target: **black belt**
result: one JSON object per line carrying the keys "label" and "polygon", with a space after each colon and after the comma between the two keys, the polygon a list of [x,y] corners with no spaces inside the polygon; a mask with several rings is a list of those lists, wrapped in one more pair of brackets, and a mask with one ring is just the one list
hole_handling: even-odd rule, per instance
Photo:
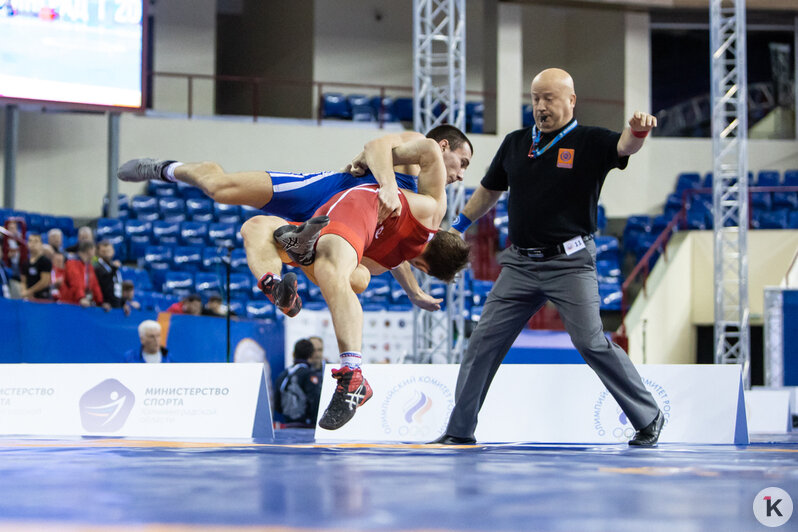
{"label": "black belt", "polygon": [[[523,248],[513,245],[512,249],[521,255],[534,259],[545,259],[560,255],[565,253],[565,249],[563,244],[558,244],[553,246],[540,248]],[[582,236],[583,241],[587,242],[593,239],[593,235]]]}

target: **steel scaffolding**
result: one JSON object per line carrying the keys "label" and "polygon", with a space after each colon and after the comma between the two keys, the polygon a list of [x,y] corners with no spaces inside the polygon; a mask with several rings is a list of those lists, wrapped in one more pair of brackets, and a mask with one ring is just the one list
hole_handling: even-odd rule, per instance
{"label": "steel scaffolding", "polygon": [[715,364],[742,364],[745,389],[750,387],[748,279],[747,233],[748,221],[747,106],[747,81],[745,0],[710,0],[710,41],[712,55],[711,90],[712,98],[713,178],[715,334]]}
{"label": "steel scaffolding", "polygon": [[[413,44],[414,66],[414,126],[416,130],[424,133],[441,124],[451,124],[465,131],[465,0],[413,0],[414,27]],[[459,275],[456,281],[446,286],[446,312],[426,312],[414,307],[414,347],[413,360],[417,363],[460,362],[464,348],[465,307],[463,275]],[[465,191],[461,182],[449,186],[447,194],[448,205],[445,224],[449,225],[465,203]],[[429,294],[431,287],[430,277],[419,273],[419,284]]]}

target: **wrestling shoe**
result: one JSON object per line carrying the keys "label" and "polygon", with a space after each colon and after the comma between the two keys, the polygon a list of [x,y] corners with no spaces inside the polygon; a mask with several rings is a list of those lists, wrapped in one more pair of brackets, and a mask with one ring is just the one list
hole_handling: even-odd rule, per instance
{"label": "wrestling shoe", "polygon": [[327,430],[336,430],[348,422],[355,414],[356,409],[370,399],[373,394],[371,387],[363,376],[360,368],[352,369],[347,366],[332,370],[332,377],[339,381],[330,403],[319,422],[320,427]]}
{"label": "wrestling shoe", "polygon": [[330,218],[325,215],[312,218],[298,226],[288,224],[280,227],[274,231],[273,236],[276,241],[282,246],[292,261],[305,266],[312,264],[315,258],[315,245],[320,235],[320,231],[329,224]]}
{"label": "wrestling shoe", "polygon": [[130,160],[121,165],[117,172],[118,178],[123,181],[130,182],[141,182],[151,180],[169,181],[163,177],[162,171],[168,165],[177,161],[169,160],[159,160],[151,158],[140,158]]}
{"label": "wrestling shoe", "polygon": [[285,314],[290,317],[296,316],[300,311],[302,307],[301,299],[297,291],[297,278],[296,274],[292,272],[288,272],[280,281],[275,282],[273,275],[268,273],[261,278],[258,282],[258,286],[271,302]]}

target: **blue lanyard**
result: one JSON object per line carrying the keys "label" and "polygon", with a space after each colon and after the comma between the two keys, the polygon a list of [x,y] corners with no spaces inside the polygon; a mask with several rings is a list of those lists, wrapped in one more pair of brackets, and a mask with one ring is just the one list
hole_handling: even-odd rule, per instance
{"label": "blue lanyard", "polygon": [[540,156],[553,146],[557,144],[560,140],[577,126],[577,120],[573,120],[573,122],[562,131],[550,142],[544,148],[536,148],[540,141],[541,135],[541,131],[535,126],[533,126],[532,131],[533,143],[529,150],[528,157],[534,159]]}

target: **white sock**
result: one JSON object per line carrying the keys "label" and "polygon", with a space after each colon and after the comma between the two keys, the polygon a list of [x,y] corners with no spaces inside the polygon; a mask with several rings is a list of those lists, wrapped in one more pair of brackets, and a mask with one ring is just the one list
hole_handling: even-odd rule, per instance
{"label": "white sock", "polygon": [[177,182],[174,174],[174,170],[185,163],[179,162],[173,162],[166,166],[162,172],[164,176],[168,181],[173,182]]}
{"label": "white sock", "polygon": [[361,364],[362,356],[360,352],[347,351],[340,354],[341,367],[347,366],[351,369],[355,369],[359,368]]}

